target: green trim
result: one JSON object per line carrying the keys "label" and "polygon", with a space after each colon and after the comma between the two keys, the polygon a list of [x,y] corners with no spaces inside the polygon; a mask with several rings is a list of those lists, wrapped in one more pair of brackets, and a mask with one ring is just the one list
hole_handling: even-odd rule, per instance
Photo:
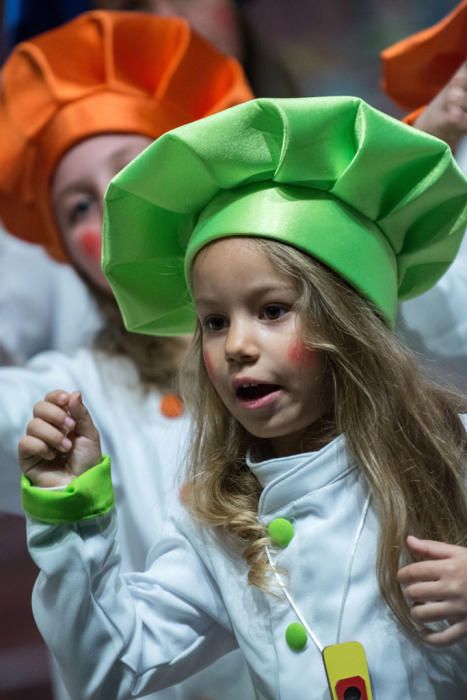
{"label": "green trim", "polygon": [[68,523],[95,518],[106,514],[114,507],[115,499],[111,480],[110,463],[110,458],[105,456],[99,464],[77,477],[62,490],[50,490],[34,486],[24,474],[21,478],[21,496],[23,510],[32,518],[51,524]]}
{"label": "green trim", "polygon": [[291,522],[284,518],[276,518],[268,524],[268,533],[273,545],[282,548],[286,548],[292,540],[294,536],[294,528]]}

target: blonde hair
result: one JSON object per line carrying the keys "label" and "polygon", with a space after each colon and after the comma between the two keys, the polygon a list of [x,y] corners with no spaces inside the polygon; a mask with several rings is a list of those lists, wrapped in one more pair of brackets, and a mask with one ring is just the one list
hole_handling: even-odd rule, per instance
{"label": "blonde hair", "polygon": [[[457,394],[436,386],[423,377],[410,353],[387,327],[374,307],[337,275],[314,259],[287,245],[261,239],[252,239],[280,272],[294,280],[298,294],[297,310],[300,314],[305,344],[323,351],[333,394],[332,414],[324,424],[345,435],[348,450],[368,483],[380,524],[377,560],[377,575],[382,595],[398,620],[410,632],[418,634],[396,576],[402,560],[412,560],[404,542],[407,534],[466,546],[467,542],[467,503],[464,487],[467,446],[466,433],[458,414],[467,411],[467,402]],[[245,451],[260,444],[227,411],[210,382],[203,361],[201,332],[198,328],[183,366],[181,377],[182,392],[194,419],[192,445],[188,462],[186,498],[187,507],[198,521],[230,535],[241,545],[249,568],[249,583],[268,589],[269,572],[264,545],[269,543],[266,530],[258,519],[258,502],[262,488],[245,463]]]}
{"label": "blonde hair", "polygon": [[120,311],[113,296],[101,290],[95,285],[90,283],[85,276],[80,275],[90,289],[96,301],[103,320],[103,327],[96,335],[93,345],[96,349],[113,356],[118,355],[126,357],[133,362],[138,372],[142,388],[148,390],[155,388],[162,391],[174,391],[176,387],[176,377],[182,359],[186,351],[186,341],[177,337],[158,337],[132,333],[125,329]]}

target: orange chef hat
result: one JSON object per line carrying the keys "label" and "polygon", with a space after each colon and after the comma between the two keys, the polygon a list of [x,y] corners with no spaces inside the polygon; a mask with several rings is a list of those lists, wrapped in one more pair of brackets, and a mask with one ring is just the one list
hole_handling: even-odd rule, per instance
{"label": "orange chef hat", "polygon": [[430,102],[449,80],[467,57],[467,0],[463,0],[455,9],[440,21],[431,27],[414,34],[384,50],[381,54],[383,72],[382,85],[384,91],[397,103],[405,109],[414,110]]}
{"label": "orange chef hat", "polygon": [[173,128],[250,99],[252,94],[239,63],[221,53],[194,32],[184,19],[129,12],[91,11],[61,26],[18,45],[7,60],[1,72],[0,116],[0,217],[8,230],[20,238],[43,245],[52,257],[60,261],[68,260],[56,224],[51,201],[51,179],[59,160],[70,147],[86,138],[103,133],[134,133],[154,138]]}

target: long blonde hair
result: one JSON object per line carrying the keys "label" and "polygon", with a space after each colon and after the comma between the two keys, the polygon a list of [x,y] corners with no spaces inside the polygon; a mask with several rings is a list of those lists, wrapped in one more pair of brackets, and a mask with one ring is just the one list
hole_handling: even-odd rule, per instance
{"label": "long blonde hair", "polygon": [[[324,352],[333,398],[332,415],[327,418],[335,434],[344,433],[349,451],[368,483],[380,524],[377,561],[377,575],[381,592],[396,617],[409,632],[418,633],[396,578],[401,559],[412,560],[404,544],[407,534],[467,546],[467,504],[464,482],[466,476],[467,444],[466,433],[458,414],[467,411],[467,402],[455,393],[436,386],[423,377],[409,351],[403,347],[379,316],[377,310],[342,279],[319,262],[289,246],[261,239],[253,240],[281,273],[292,278],[296,284],[298,295],[297,309],[301,318],[305,343]],[[182,369],[181,380],[182,393],[193,415],[194,425],[187,474],[186,504],[197,520],[233,537],[240,545],[249,567],[249,583],[268,589],[269,572],[264,545],[269,542],[265,528],[258,520],[258,501],[262,488],[245,463],[246,450],[258,443],[228,412],[210,383],[203,360],[201,332],[198,328]]]}

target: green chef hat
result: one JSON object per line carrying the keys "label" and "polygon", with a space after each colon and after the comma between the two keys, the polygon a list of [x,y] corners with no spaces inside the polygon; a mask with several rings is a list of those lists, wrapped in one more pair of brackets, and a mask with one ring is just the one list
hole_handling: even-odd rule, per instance
{"label": "green chef hat", "polygon": [[348,97],[254,100],[165,133],[113,179],[107,192],[104,231],[103,269],[117,298],[128,330],[157,335],[177,335],[193,331],[195,316],[189,290],[190,267],[197,252],[211,241],[228,236],[249,236],[270,238],[295,247],[325,263],[374,304],[391,326],[394,322],[397,302],[420,294],[435,284],[455,257],[467,220],[467,182],[445,143],[385,115],[358,98]]}

